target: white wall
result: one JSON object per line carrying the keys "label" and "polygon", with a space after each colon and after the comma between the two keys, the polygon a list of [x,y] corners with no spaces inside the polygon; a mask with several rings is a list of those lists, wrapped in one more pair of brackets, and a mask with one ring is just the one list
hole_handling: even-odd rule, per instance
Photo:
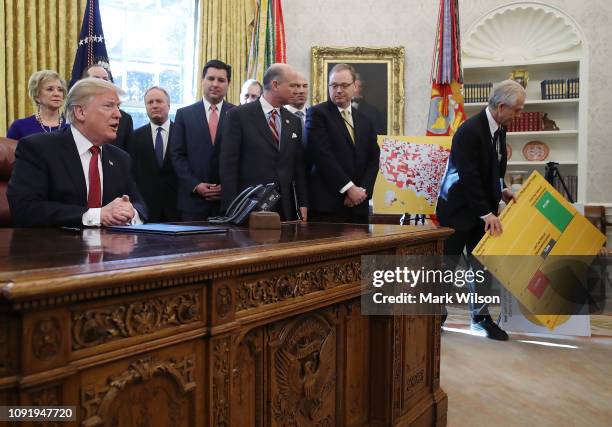
{"label": "white wall", "polygon": [[[429,80],[439,1],[435,0],[283,0],[288,62],[308,75],[310,74],[310,46],[404,46],[406,51],[405,78],[406,103],[405,134],[410,135],[421,135],[425,133],[431,84]],[[546,0],[540,2],[556,7],[574,19],[584,34],[589,59],[588,172],[587,202],[612,202],[612,95],[612,0]],[[471,24],[491,10],[511,2],[504,0],[460,0],[460,20],[462,31],[467,31]]]}

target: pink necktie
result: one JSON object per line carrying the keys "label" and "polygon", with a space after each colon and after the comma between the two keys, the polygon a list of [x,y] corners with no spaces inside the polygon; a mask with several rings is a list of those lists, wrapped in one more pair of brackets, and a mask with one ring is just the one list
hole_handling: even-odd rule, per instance
{"label": "pink necktie", "polygon": [[214,146],[218,126],[219,118],[216,105],[212,104],[210,107],[210,113],[208,121],[211,140],[211,141]]}

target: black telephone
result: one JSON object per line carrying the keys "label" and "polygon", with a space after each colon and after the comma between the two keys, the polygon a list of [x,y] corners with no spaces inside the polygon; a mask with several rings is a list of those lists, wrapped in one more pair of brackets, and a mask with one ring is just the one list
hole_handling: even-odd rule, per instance
{"label": "black telephone", "polygon": [[243,225],[248,221],[250,212],[263,211],[269,211],[273,210],[281,196],[276,189],[276,184],[271,183],[264,186],[261,184],[249,187],[242,191],[232,202],[228,208],[224,217],[215,217],[209,218],[209,222],[218,224],[223,223],[232,223],[238,225]]}

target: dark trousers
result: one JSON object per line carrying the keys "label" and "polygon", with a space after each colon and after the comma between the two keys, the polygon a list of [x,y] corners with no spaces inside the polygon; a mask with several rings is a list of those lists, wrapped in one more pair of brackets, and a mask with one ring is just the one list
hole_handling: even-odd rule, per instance
{"label": "dark trousers", "polygon": [[[485,268],[472,255],[473,250],[484,235],[484,222],[480,222],[477,226],[467,230],[458,230],[444,242],[444,253],[450,263],[445,268],[455,270],[460,261],[465,249],[467,266],[473,270]],[[469,303],[470,314],[473,319],[477,316],[489,315],[488,308],[488,304],[484,303],[480,304]],[[481,289],[485,287],[490,288],[492,279],[488,269],[485,273],[485,282],[478,285]],[[467,282],[469,292],[473,294],[477,291],[474,281]]]}

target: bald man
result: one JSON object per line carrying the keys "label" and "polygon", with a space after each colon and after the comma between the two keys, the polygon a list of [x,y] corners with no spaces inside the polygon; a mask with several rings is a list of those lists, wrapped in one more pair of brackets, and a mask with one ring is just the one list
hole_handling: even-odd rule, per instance
{"label": "bald man", "polygon": [[245,188],[260,184],[275,183],[282,197],[277,208],[282,220],[307,219],[307,195],[302,140],[302,126],[299,118],[283,108],[297,93],[297,73],[288,64],[272,64],[263,76],[263,95],[257,101],[236,107],[228,112],[224,131],[220,157],[220,172],[222,191],[221,198],[222,213],[226,209],[234,198]]}

